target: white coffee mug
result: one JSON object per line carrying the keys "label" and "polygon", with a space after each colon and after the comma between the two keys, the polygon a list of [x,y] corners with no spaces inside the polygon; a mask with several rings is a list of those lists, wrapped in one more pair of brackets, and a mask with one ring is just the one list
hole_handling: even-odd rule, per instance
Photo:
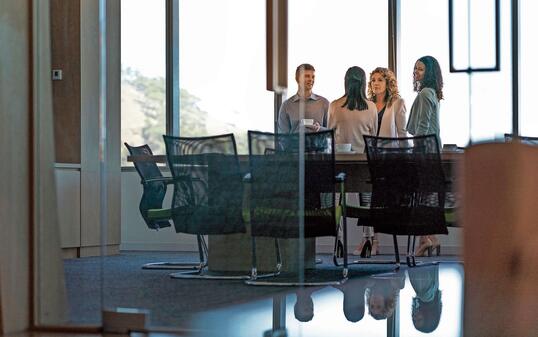
{"label": "white coffee mug", "polygon": [[351,144],[349,143],[344,143],[342,144],[336,144],[335,148],[336,152],[351,152]]}
{"label": "white coffee mug", "polygon": [[314,119],[302,119],[301,122],[302,125],[307,126],[312,126],[314,123]]}

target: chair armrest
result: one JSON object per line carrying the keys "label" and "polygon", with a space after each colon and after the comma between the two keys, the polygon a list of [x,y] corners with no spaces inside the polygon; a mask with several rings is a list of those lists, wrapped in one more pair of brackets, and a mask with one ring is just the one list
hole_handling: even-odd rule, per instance
{"label": "chair armrest", "polygon": [[172,215],[172,209],[150,209],[147,211],[147,215],[148,219],[153,220],[159,220],[170,219]]}
{"label": "chair armrest", "polygon": [[252,179],[251,174],[252,173],[246,173],[243,177],[243,182],[246,183],[250,183]]}
{"label": "chair armrest", "polygon": [[173,184],[174,182],[181,181],[185,181],[185,180],[193,182],[198,182],[202,181],[202,179],[195,177],[191,177],[187,175],[186,176],[174,177],[163,177],[148,179],[143,182],[143,184],[153,183],[158,182],[162,182],[166,184]]}
{"label": "chair armrest", "polygon": [[346,174],[343,172],[338,173],[335,177],[335,181],[338,182],[344,182],[346,178]]}
{"label": "chair armrest", "polygon": [[149,183],[162,182],[166,184],[172,184],[174,179],[172,178],[174,177],[158,177],[160,178],[155,178],[147,179],[143,182],[145,183]]}

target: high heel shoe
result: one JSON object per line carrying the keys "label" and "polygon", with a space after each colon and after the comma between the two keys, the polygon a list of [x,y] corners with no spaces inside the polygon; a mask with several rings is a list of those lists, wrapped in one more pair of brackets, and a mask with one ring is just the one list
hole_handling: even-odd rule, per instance
{"label": "high heel shoe", "polygon": [[368,239],[364,238],[362,242],[358,245],[352,253],[355,256],[360,256],[366,242],[369,241]]}
{"label": "high heel shoe", "polygon": [[431,256],[432,254],[433,243],[432,243],[431,239],[428,238],[422,242],[419,246],[415,252],[415,256]]}
{"label": "high heel shoe", "polygon": [[361,251],[360,256],[362,258],[370,258],[371,256],[372,248],[372,244],[370,240],[368,239],[367,239]]}
{"label": "high heel shoe", "polygon": [[[440,254],[441,249],[440,242],[438,238],[434,236],[430,236],[429,238],[432,242],[432,252],[435,251],[436,256],[439,256]],[[429,256],[431,256],[430,254]]]}
{"label": "high heel shoe", "polygon": [[371,254],[372,256],[376,256],[379,252],[379,241],[377,239],[373,239],[372,241]]}
{"label": "high heel shoe", "polygon": [[337,241],[335,252],[336,258],[343,258],[344,256],[344,247],[342,241],[338,240]]}

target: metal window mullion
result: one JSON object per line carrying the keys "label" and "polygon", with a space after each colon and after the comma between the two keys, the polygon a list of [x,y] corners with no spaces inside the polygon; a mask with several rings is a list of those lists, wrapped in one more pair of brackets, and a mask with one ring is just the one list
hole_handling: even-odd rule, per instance
{"label": "metal window mullion", "polygon": [[520,47],[519,42],[519,0],[511,0],[511,27],[512,59],[512,132],[513,136],[519,136],[519,100],[520,96],[519,91],[520,80],[519,75],[520,68],[519,65],[520,61],[519,50]]}
{"label": "metal window mullion", "polygon": [[179,86],[179,0],[166,0],[166,77],[165,81],[166,91],[166,135],[179,136],[180,124],[180,114],[179,107],[180,103]]}
{"label": "metal window mullion", "polygon": [[398,66],[398,54],[400,47],[400,0],[388,0],[388,66],[397,76]]}

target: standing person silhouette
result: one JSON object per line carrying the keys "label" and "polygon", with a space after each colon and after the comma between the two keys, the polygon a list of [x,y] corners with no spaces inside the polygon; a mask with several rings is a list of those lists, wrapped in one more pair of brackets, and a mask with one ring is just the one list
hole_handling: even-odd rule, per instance
{"label": "standing person silhouette", "polygon": [[417,330],[426,333],[433,332],[439,325],[442,309],[441,292],[439,289],[439,265],[435,265],[413,268],[408,269],[410,282],[416,294],[412,301],[412,320],[414,325]]}
{"label": "standing person silhouette", "polygon": [[[406,125],[406,108],[404,100],[400,96],[395,74],[391,70],[381,67],[376,67],[370,74],[370,78],[368,84],[368,99],[375,103],[378,114],[378,123],[377,136],[394,138],[407,136]],[[353,252],[353,255],[360,255],[368,241],[371,240],[372,246],[371,251],[371,255],[377,255],[379,248],[379,242],[376,234],[370,229],[366,230],[363,226],[363,234],[374,235],[370,237],[364,236],[363,241],[356,248]],[[371,193],[360,193],[360,205],[369,206],[370,204]]]}
{"label": "standing person silhouette", "polygon": [[[411,135],[415,136],[435,134],[439,141],[439,146],[441,146],[439,117],[440,105],[440,100],[444,99],[443,92],[443,79],[440,66],[437,60],[431,56],[423,56],[416,61],[413,73],[413,82],[414,90],[418,93],[411,108],[409,119],[407,125],[407,130]],[[414,254],[417,256],[431,255],[434,249],[439,256],[440,252],[440,246],[439,239],[434,235],[426,235],[419,238],[419,246]]]}
{"label": "standing person silhouette", "polygon": [[315,68],[310,64],[305,63],[298,66],[296,70],[295,77],[298,87],[297,93],[284,101],[279,110],[278,125],[278,133],[291,133],[298,132],[301,125],[301,119],[313,119],[312,125],[305,125],[309,130],[316,132],[327,127],[327,116],[329,103],[327,99],[319,95],[313,93],[313,88],[315,81]]}
{"label": "standing person silhouette", "polygon": [[[365,147],[363,135],[376,135],[378,126],[377,111],[374,103],[368,100],[366,94],[366,88],[367,82],[366,75],[363,69],[357,66],[353,66],[346,71],[344,82],[345,93],[342,97],[332,102],[329,107],[329,128],[335,129],[335,140],[336,144],[350,144],[353,151],[363,153]],[[358,249],[353,252],[354,255],[359,255],[364,258],[370,257],[372,250],[372,239],[374,236],[373,227],[363,227],[363,242]],[[349,204],[356,203],[357,193],[351,193],[347,195]]]}

